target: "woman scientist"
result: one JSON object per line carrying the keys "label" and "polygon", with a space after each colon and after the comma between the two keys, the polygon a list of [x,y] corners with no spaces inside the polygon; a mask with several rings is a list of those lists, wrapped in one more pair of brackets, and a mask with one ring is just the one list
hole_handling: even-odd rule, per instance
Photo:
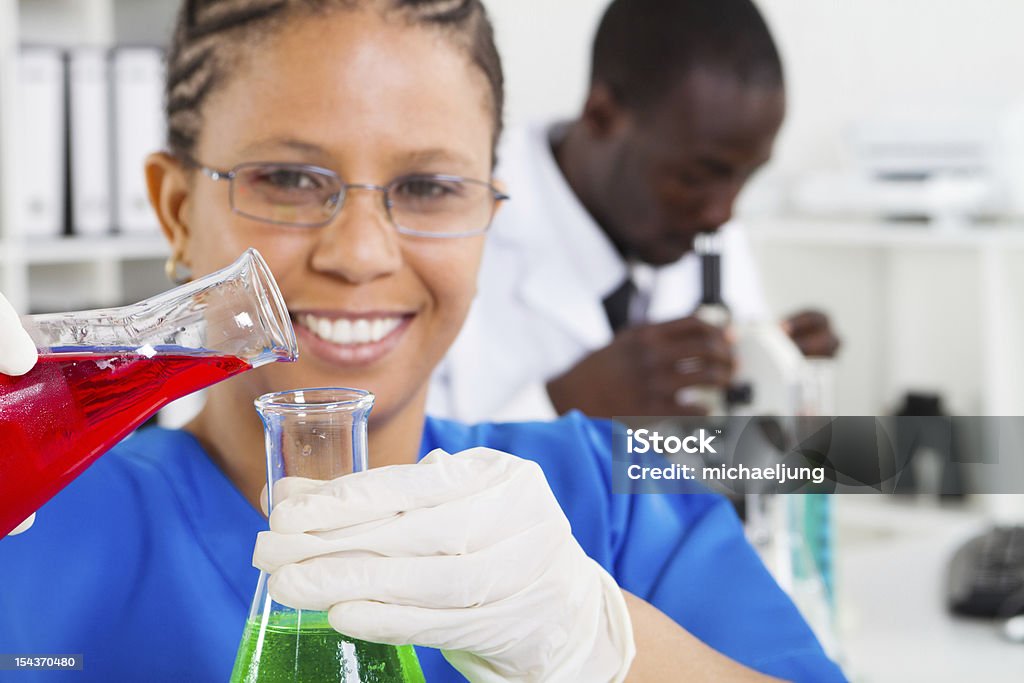
{"label": "woman scientist", "polygon": [[[301,344],[301,361],[259,369],[213,387],[202,413],[182,431],[145,429],[116,448],[47,505],[35,529],[0,542],[0,649],[6,652],[83,653],[85,677],[91,680],[227,680],[257,575],[249,566],[253,540],[267,522],[257,510],[265,473],[262,431],[252,400],[263,393],[306,386],[357,386],[377,394],[369,438],[374,465],[396,465],[322,485],[311,498],[292,497],[277,505],[271,531],[261,535],[254,562],[274,572],[272,592],[282,603],[330,610],[332,625],[355,638],[421,644],[420,659],[428,681],[470,680],[579,681],[761,680],[764,673],[800,680],[842,680],[796,611],[760,564],[725,500],[712,496],[612,496],[610,489],[610,427],[575,414],[550,424],[466,426],[424,418],[428,378],[457,334],[472,299],[485,231],[502,196],[490,180],[502,106],[502,76],[489,25],[479,0],[195,0],[184,3],[168,60],[167,106],[170,151],[149,157],[146,170],[151,198],[171,246],[173,270],[201,276],[227,264],[250,245],[264,253],[286,298]],[[344,534],[364,551],[351,560],[322,557],[308,547],[310,528]],[[391,523],[358,526],[384,513]]]}

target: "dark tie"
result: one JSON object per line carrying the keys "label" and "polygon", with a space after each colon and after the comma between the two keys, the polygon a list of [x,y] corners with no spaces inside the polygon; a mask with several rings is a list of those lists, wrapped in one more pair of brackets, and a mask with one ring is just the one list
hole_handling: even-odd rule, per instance
{"label": "dark tie", "polygon": [[602,301],[611,327],[613,332],[617,332],[628,325],[630,304],[637,292],[636,286],[630,278],[626,278],[616,289]]}

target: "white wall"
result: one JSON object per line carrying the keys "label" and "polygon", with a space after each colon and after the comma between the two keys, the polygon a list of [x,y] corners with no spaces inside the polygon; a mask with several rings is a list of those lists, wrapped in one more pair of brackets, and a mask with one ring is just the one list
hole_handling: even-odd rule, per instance
{"label": "white wall", "polygon": [[[851,121],[893,111],[946,113],[957,110],[982,111],[1003,107],[1024,96],[1024,0],[756,0],[771,26],[787,66],[790,112],[776,151],[774,169],[788,174],[810,166],[830,166],[840,161],[840,136]],[[571,114],[579,109],[588,79],[590,43],[607,0],[485,0],[495,26],[509,84],[508,121]]]}
{"label": "white wall", "polygon": [[759,0],[783,53],[789,77],[790,115],[779,143],[776,164],[790,172],[808,166],[831,165],[838,160],[837,140],[848,123],[862,118],[897,111],[930,112],[938,117],[959,111],[989,111],[1004,107],[1024,95],[1024,39],[1020,36],[1024,22],[1024,3],[1019,0],[792,0]]}
{"label": "white wall", "polygon": [[589,77],[590,45],[607,0],[484,0],[493,23],[505,70],[507,89],[506,122],[510,124],[533,120],[572,116],[580,110]]}

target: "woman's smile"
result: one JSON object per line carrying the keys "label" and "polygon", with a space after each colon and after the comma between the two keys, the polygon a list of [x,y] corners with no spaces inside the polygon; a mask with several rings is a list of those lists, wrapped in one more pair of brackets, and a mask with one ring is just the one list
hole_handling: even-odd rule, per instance
{"label": "woman's smile", "polygon": [[383,358],[401,344],[416,317],[416,311],[379,311],[359,312],[339,310],[335,311],[292,311],[296,332],[303,350],[308,352],[320,359],[335,365],[369,365]]}

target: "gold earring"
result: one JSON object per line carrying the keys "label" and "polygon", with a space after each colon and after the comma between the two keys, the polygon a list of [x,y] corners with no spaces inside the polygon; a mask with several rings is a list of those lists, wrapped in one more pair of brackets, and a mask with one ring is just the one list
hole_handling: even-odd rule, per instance
{"label": "gold earring", "polygon": [[181,285],[191,280],[191,273],[187,266],[182,265],[179,260],[176,254],[168,258],[165,263],[165,273],[168,279],[175,285]]}

